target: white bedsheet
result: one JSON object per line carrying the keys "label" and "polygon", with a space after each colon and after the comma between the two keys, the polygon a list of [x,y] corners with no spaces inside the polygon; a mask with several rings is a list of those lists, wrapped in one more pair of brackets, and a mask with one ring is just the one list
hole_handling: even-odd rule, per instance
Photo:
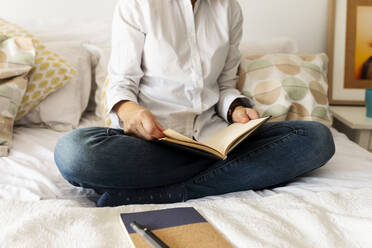
{"label": "white bedsheet", "polygon": [[[51,199],[74,199],[83,202],[88,202],[87,197],[94,196],[94,192],[90,190],[74,187],[63,179],[56,167],[53,158],[53,150],[58,138],[64,134],[50,130],[39,128],[29,128],[17,127],[14,131],[14,143],[9,157],[5,158],[0,158],[0,199],[22,200],[26,201],[30,200]],[[276,188],[271,190],[238,192],[219,196],[205,197],[204,199],[216,199],[236,197],[257,197],[268,196],[283,192],[295,195],[303,196],[313,192],[339,192],[370,187],[372,188],[372,154],[347,139],[347,137],[334,129],[332,130],[336,145],[336,153],[329,163],[317,170],[300,177],[283,187]],[[83,119],[81,127],[99,125],[99,121],[92,116],[88,116]]]}

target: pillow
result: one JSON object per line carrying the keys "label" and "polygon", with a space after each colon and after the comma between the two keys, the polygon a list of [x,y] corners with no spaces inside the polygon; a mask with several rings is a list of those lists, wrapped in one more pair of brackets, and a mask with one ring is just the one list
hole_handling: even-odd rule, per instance
{"label": "pillow", "polygon": [[108,43],[94,44],[90,43],[86,43],[85,46],[88,49],[92,56],[94,61],[93,63],[94,69],[94,75],[95,83],[92,88],[91,100],[89,104],[88,109],[95,112],[96,115],[103,118],[104,114],[103,110],[104,108],[103,106],[104,102],[102,99],[104,85],[107,79],[108,71],[108,66],[110,58],[111,49],[111,45]]}
{"label": "pillow", "polygon": [[[101,115],[96,103],[100,102],[99,98],[105,78],[107,74],[107,65],[111,48],[111,28],[112,22],[111,18],[105,19],[88,19],[82,20],[52,19],[48,18],[46,19],[41,17],[33,20],[32,24],[29,22],[20,22],[26,27],[42,41],[48,44],[51,42],[60,42],[64,41],[69,42],[80,42],[90,52],[93,69],[93,81],[96,82],[91,85],[91,94],[86,112],[96,112],[100,117]],[[69,63],[71,61],[66,58]]]}
{"label": "pillow", "polygon": [[36,49],[35,67],[30,73],[30,80],[25,95],[22,100],[21,106],[19,107],[19,111],[16,118],[18,120],[39,104],[48,95],[66,85],[76,72],[70,65],[57,54],[52,52],[25,30],[0,18],[0,33],[9,36],[19,36],[33,39],[33,44]]}
{"label": "pillow", "polygon": [[17,37],[11,38],[0,36],[0,156],[7,156],[10,145],[11,147],[13,128],[13,124],[15,119],[22,99],[26,91],[28,80],[26,75],[32,68],[35,57],[35,50],[32,44],[32,40],[28,38]]}
{"label": "pillow", "polygon": [[88,104],[92,82],[92,73],[91,56],[89,52],[85,49],[80,41],[58,41],[54,42],[45,42],[45,45],[62,56],[63,56],[66,61],[76,69],[76,74],[66,86],[48,96],[35,108],[22,118],[16,122],[16,124],[30,126],[39,126],[41,125],[59,131],[67,131],[78,127],[80,119]]}
{"label": "pillow", "polygon": [[327,93],[328,88],[327,81],[328,58],[326,54],[303,55],[287,54],[267,54],[269,55],[245,56],[242,60],[240,68],[240,80],[238,84],[239,90],[254,101],[256,110],[263,116],[273,115],[272,121],[297,120],[311,120],[320,122],[328,126],[332,126],[332,120],[329,108]]}
{"label": "pillow", "polygon": [[110,127],[112,123],[112,120],[111,120],[109,111],[107,106],[106,95],[106,90],[109,84],[110,77],[108,76],[107,76],[103,86],[102,89],[100,97],[101,100],[99,108],[100,110],[99,112],[103,121],[103,125],[106,127]]}

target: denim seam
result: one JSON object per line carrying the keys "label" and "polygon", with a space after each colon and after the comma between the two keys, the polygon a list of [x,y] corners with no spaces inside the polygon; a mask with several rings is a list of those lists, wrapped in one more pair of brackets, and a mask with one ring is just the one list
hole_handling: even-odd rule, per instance
{"label": "denim seam", "polygon": [[278,125],[270,127],[270,130],[278,128],[282,128],[285,127],[291,129],[291,131],[295,131],[296,129],[291,126],[283,125]]}
{"label": "denim seam", "polygon": [[199,183],[206,180],[210,176],[208,175],[212,174],[216,175],[218,171],[231,167],[237,164],[238,162],[247,157],[251,157],[252,154],[258,152],[265,150],[269,147],[272,147],[272,145],[279,145],[277,144],[282,143],[286,140],[288,140],[288,137],[292,136],[298,133],[296,129],[291,128],[292,130],[291,132],[286,135],[279,138],[269,143],[263,145],[253,150],[248,153],[242,155],[217,168],[202,175],[201,175],[197,178],[193,179],[194,184],[195,183]]}

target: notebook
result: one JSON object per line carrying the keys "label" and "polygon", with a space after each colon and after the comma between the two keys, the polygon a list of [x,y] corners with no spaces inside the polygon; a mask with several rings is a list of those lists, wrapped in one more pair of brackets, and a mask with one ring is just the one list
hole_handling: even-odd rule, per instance
{"label": "notebook", "polygon": [[130,213],[124,213],[120,214],[120,221],[124,229],[129,236],[133,246],[137,248],[151,248],[151,246],[138,234],[131,228],[130,223],[134,221],[148,228],[167,245],[172,248],[222,248],[228,248],[233,247],[215,228],[192,207],[187,207],[185,208],[173,208],[160,210]]}

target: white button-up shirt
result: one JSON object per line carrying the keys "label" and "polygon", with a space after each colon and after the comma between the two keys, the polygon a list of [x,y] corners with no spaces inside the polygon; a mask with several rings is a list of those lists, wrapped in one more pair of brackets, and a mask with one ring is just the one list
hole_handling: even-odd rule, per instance
{"label": "white button-up shirt", "polygon": [[243,19],[240,4],[235,0],[198,0],[193,8],[190,0],[120,0],[116,8],[113,19],[112,52],[109,67],[110,82],[107,88],[107,103],[113,128],[123,127],[118,118],[112,110],[116,103],[123,100],[129,100],[137,103],[151,111],[157,118],[164,128],[171,128],[185,135],[202,141],[209,136],[228,125],[227,118],[228,109],[233,101],[241,97],[247,106],[253,106],[252,102],[243,96],[236,88],[238,77],[237,73],[241,57],[239,50],[239,44],[242,37],[242,25]]}

